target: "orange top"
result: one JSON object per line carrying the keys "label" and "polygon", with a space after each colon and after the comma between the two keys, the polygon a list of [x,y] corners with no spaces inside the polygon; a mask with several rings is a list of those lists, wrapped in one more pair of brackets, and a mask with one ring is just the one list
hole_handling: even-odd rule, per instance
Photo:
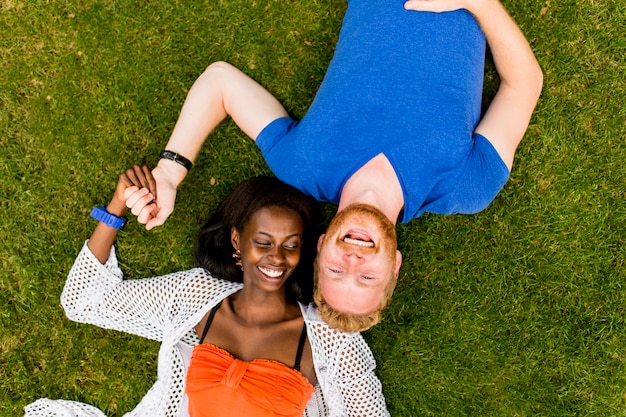
{"label": "orange top", "polygon": [[249,362],[236,359],[227,351],[211,344],[198,344],[194,348],[187,375],[186,390],[189,402],[189,413],[191,417],[229,417],[254,416],[265,417],[302,416],[314,388],[306,377],[296,370],[276,361],[265,359],[256,359]]}

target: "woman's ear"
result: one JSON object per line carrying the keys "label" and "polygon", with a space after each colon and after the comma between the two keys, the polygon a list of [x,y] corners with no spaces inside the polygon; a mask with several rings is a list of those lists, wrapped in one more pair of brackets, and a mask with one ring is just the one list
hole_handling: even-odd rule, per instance
{"label": "woman's ear", "polygon": [[239,249],[239,233],[235,227],[233,226],[231,229],[231,242],[232,244],[234,249],[237,250]]}

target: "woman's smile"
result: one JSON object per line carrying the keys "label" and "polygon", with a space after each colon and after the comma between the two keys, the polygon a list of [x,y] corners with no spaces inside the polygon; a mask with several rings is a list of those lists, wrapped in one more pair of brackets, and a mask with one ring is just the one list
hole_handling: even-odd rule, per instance
{"label": "woman's smile", "polygon": [[300,215],[291,209],[278,206],[270,206],[259,210],[253,215],[241,233],[236,230],[232,231],[232,239],[234,247],[240,250],[244,274],[244,287],[256,287],[269,292],[284,290],[284,284],[299,263],[304,229]]}

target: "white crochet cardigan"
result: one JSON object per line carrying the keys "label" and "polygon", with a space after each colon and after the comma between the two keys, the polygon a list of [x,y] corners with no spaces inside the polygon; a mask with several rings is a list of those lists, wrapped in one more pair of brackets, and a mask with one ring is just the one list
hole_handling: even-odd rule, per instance
{"label": "white crochet cardigan", "polygon": [[[215,278],[203,269],[197,268],[158,277],[135,280],[124,280],[113,249],[105,265],[100,263],[85,244],[70,272],[61,297],[61,302],[67,315],[71,320],[126,332],[161,342],[159,353],[157,380],[135,409],[125,415],[129,417],[188,417],[186,397],[184,390],[188,362],[194,345],[199,342],[194,327],[210,309],[223,299],[239,290],[242,285]],[[360,334],[342,332],[332,329],[319,318],[315,305],[300,305],[306,325],[318,381],[315,392],[308,404],[304,415],[337,417],[354,416],[388,416],[380,382],[374,373],[375,361],[372,353]],[[25,417],[53,416],[84,417],[101,417],[105,415],[98,409],[86,404],[63,400],[51,400],[43,398],[25,407]]]}

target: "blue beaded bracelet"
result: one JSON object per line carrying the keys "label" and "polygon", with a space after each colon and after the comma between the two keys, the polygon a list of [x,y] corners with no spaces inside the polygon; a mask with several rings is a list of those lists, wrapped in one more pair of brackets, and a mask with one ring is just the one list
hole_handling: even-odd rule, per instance
{"label": "blue beaded bracelet", "polygon": [[106,210],[105,206],[100,207],[96,206],[92,210],[90,214],[91,217],[101,222],[110,227],[118,229],[122,229],[126,223],[127,219],[113,215]]}

